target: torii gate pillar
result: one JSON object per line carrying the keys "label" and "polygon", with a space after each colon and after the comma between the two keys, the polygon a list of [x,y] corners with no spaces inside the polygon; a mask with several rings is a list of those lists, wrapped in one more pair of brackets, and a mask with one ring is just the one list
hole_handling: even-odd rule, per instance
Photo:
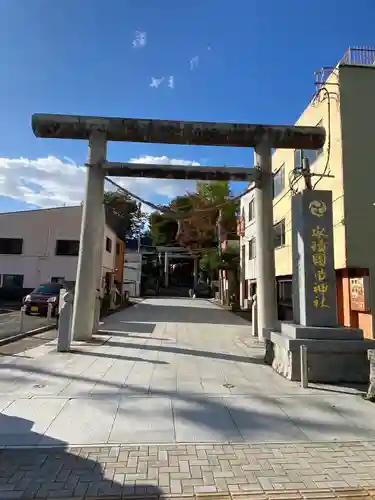
{"label": "torii gate pillar", "polygon": [[91,339],[94,325],[96,298],[96,289],[98,285],[98,271],[97,267],[102,265],[98,257],[103,255],[101,249],[103,242],[103,213],[105,172],[102,165],[106,160],[106,135],[95,131],[90,135],[88,153],[88,165],[86,175],[85,197],[83,205],[80,242],[72,324],[72,339],[86,341]]}
{"label": "torii gate pillar", "polygon": [[256,182],[254,201],[255,207],[256,243],[256,258],[257,306],[258,334],[259,340],[263,340],[264,336],[264,329],[271,330],[276,328],[278,318],[277,309],[275,266],[274,241],[273,214],[273,186],[272,163],[272,153],[271,148],[265,141],[254,148],[254,165],[260,170],[260,180]]}

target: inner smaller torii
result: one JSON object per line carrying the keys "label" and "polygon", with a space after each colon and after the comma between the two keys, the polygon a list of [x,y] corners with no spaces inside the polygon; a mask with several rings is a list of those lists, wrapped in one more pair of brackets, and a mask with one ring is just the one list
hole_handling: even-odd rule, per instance
{"label": "inner smaller torii", "polygon": [[[83,210],[72,326],[74,340],[87,340],[91,338],[94,326],[96,290],[100,284],[100,264],[103,250],[104,210],[104,188],[105,176],[142,177],[199,180],[219,180],[255,182],[255,199],[257,274],[258,327],[261,333],[264,329],[273,329],[277,321],[273,219],[272,148],[317,150],[323,147],[325,142],[325,128],[319,127],[254,125],[229,123],[211,123],[140,119],[95,117],[64,115],[36,114],[32,116],[32,127],[36,137],[89,140],[85,195]],[[180,144],[255,148],[255,168],[250,168],[156,165],[106,162],[107,141]]]}

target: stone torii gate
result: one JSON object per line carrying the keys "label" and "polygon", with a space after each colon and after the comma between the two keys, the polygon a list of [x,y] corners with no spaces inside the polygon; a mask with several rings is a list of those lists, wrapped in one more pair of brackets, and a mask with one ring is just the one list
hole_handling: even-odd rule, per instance
{"label": "stone torii gate", "polygon": [[[277,321],[273,220],[272,148],[318,150],[325,144],[325,128],[319,127],[253,125],[248,124],[193,122],[124,118],[117,118],[46,114],[35,114],[32,118],[32,127],[35,135],[42,138],[79,139],[89,141],[86,184],[83,210],[72,327],[73,339],[78,340],[87,340],[91,338],[94,325],[96,291],[100,278],[103,244],[103,223],[104,215],[103,201],[105,176],[142,177],[199,180],[219,180],[255,182],[255,196],[258,326],[261,338],[264,329],[274,329]],[[255,148],[255,168],[185,166],[106,162],[106,147],[109,141],[238,147]]]}

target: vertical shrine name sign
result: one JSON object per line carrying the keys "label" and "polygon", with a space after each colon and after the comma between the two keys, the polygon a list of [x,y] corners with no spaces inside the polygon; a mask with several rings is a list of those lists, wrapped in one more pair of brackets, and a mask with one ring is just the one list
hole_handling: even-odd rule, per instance
{"label": "vertical shrine name sign", "polygon": [[293,265],[293,305],[295,322],[305,326],[328,327],[337,327],[336,277],[334,265],[333,230],[332,201],[332,193],[328,191],[305,190],[292,197],[292,243]]}

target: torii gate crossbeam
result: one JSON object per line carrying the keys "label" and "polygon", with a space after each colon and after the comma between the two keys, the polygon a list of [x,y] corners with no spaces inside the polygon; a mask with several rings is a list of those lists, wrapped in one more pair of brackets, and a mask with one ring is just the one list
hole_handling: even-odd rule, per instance
{"label": "torii gate crossbeam", "polygon": [[[32,118],[32,127],[36,137],[89,140],[89,148],[85,197],[83,208],[79,254],[72,326],[73,338],[77,340],[90,340],[95,324],[95,312],[96,290],[100,284],[100,278],[103,247],[104,215],[103,201],[105,175],[144,176],[163,178],[183,178],[200,179],[241,180],[256,181],[255,194],[258,325],[260,339],[264,330],[275,328],[277,320],[273,220],[272,148],[317,150],[324,146],[326,134],[324,127],[313,127],[194,122],[125,118],[95,117],[67,115],[35,114]],[[132,164],[113,164],[106,162],[106,146],[108,141],[181,144],[254,148],[256,169],[245,169],[241,172],[225,167],[217,167],[206,170],[206,167],[152,166],[136,166]]]}

